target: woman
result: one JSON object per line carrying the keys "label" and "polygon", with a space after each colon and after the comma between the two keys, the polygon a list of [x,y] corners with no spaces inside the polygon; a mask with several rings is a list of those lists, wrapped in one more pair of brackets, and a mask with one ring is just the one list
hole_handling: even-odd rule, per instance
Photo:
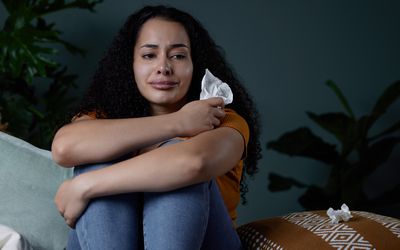
{"label": "woman", "polygon": [[[70,233],[67,249],[240,249],[240,241],[235,231],[236,208],[240,199],[240,191],[245,194],[244,174],[253,175],[257,170],[256,163],[260,157],[259,128],[257,113],[248,94],[236,78],[206,30],[190,15],[176,9],[163,6],[143,7],[130,17],[117,35],[95,74],[91,85],[71,123],[64,126],[56,133],[52,147],[53,159],[65,168],[75,166],[75,178],[65,181],[60,187],[55,198],[58,209],[68,225],[75,229]],[[206,68],[230,86],[235,99],[225,110],[222,98],[199,99],[201,80]]]}

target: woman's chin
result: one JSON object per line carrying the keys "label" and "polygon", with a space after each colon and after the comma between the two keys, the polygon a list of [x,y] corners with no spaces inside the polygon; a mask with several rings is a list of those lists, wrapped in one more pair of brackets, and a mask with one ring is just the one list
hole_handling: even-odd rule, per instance
{"label": "woman's chin", "polygon": [[170,113],[174,112],[178,110],[185,104],[183,99],[174,97],[175,98],[162,97],[164,98],[159,97],[157,98],[153,98],[149,100],[150,104],[152,107],[153,111],[159,110],[160,111],[163,113]]}
{"label": "woman's chin", "polygon": [[168,105],[166,106],[173,105],[179,103],[182,99],[184,97],[180,97],[178,96],[174,93],[166,91],[159,92],[161,93],[157,93],[148,98],[145,99],[149,100],[152,103],[159,105]]}

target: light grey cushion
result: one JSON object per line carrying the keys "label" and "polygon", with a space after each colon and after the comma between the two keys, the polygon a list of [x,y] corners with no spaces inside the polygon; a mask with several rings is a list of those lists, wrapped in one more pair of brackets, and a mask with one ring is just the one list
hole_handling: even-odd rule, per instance
{"label": "light grey cushion", "polygon": [[22,235],[31,244],[34,249],[63,249],[66,245],[68,232],[68,228],[59,214],[56,208],[53,200],[58,187],[63,180],[71,176],[71,170],[62,168],[52,161],[50,152],[45,150],[40,149],[24,141],[1,132],[0,133],[0,223],[13,229]]}

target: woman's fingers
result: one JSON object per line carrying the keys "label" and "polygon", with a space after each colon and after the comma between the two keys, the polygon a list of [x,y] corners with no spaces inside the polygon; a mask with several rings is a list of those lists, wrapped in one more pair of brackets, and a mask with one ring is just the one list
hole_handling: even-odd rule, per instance
{"label": "woman's fingers", "polygon": [[75,228],[75,226],[76,220],[72,218],[71,219],[65,218],[65,223],[70,227],[73,229]]}
{"label": "woman's fingers", "polygon": [[224,102],[222,98],[220,97],[213,97],[211,98],[205,99],[206,102],[210,105],[214,107],[224,108]]}
{"label": "woman's fingers", "polygon": [[220,120],[216,118],[212,118],[211,120],[211,124],[212,126],[211,127],[212,129],[219,126],[221,122],[220,121]]}
{"label": "woman's fingers", "polygon": [[225,115],[225,111],[221,108],[213,108],[212,113],[213,111],[213,115],[219,119],[220,119],[224,118],[226,114]]}

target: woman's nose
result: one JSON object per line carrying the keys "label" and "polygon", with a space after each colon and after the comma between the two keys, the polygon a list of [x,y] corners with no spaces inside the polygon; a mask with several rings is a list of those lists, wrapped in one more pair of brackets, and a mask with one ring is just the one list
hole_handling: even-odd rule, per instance
{"label": "woman's nose", "polygon": [[160,74],[166,75],[170,75],[172,74],[172,70],[171,66],[168,61],[167,59],[162,59],[164,60],[161,60],[158,66],[157,73]]}

